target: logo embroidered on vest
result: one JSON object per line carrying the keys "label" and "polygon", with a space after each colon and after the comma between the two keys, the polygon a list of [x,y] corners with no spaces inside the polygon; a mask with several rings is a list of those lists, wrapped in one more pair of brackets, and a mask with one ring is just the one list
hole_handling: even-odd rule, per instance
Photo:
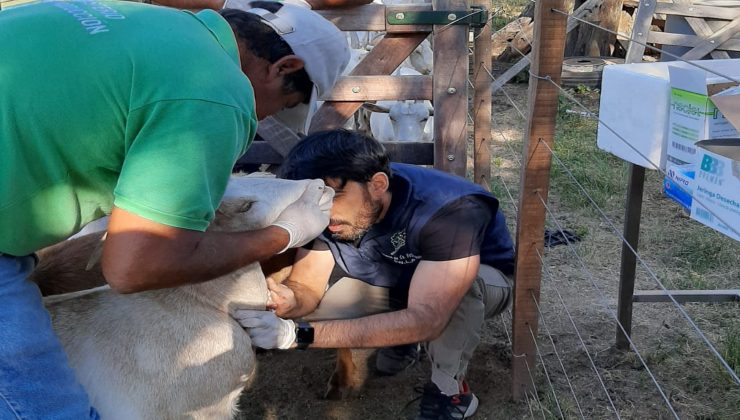
{"label": "logo embroidered on vest", "polygon": [[395,255],[400,249],[402,247],[406,244],[406,231],[400,231],[393,234],[390,239],[391,244],[394,248],[390,255]]}
{"label": "logo embroidered on vest", "polygon": [[390,254],[382,253],[385,257],[390,259],[397,264],[412,264],[418,261],[421,257],[410,252],[404,253],[406,254],[397,255],[400,250],[406,245],[406,230],[394,233],[390,238],[390,243],[394,250]]}

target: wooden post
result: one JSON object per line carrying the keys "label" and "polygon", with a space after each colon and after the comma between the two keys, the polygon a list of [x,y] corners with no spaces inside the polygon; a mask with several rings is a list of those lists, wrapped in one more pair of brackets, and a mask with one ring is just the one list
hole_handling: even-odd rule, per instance
{"label": "wooden post", "polygon": [[[491,119],[492,102],[491,85],[492,81],[488,71],[491,67],[492,33],[490,20],[481,28],[474,32],[474,101],[473,105],[474,141],[473,157],[474,163],[474,181],[490,191],[491,167],[491,161],[490,144],[492,124]],[[480,6],[487,10],[490,5],[490,0],[473,0],[470,4]]]}
{"label": "wooden post", "polygon": [[529,117],[524,146],[523,166],[521,172],[519,208],[516,241],[516,277],[513,308],[512,369],[512,397],[516,400],[522,400],[533,385],[529,372],[536,364],[536,348],[530,328],[536,337],[538,322],[538,310],[533,298],[539,300],[541,277],[541,263],[538,252],[542,253],[546,210],[542,202],[547,200],[550,174],[551,152],[540,142],[546,142],[553,150],[559,90],[553,83],[534,76],[547,77],[559,85],[565,44],[566,16],[551,11],[552,9],[565,10],[567,0],[538,0],[535,10],[534,52],[532,61],[528,103]]}
{"label": "wooden post", "polygon": [[[631,326],[636,264],[636,256],[626,243],[622,245],[618,305],[618,321],[622,327],[617,324],[616,339],[616,347],[621,350],[626,350],[630,348],[628,338],[631,334]],[[625,207],[625,221],[623,231],[624,240],[636,251],[638,246],[645,171],[644,167],[631,163],[629,182]]]}
{"label": "wooden post", "polygon": [[[618,321],[622,326],[617,325],[616,338],[616,348],[623,350],[629,349],[628,337],[631,333],[632,310],[636,264],[636,257],[627,244],[637,251],[638,245],[644,182],[645,168],[638,165],[630,164],[630,176],[625,206],[625,218],[623,230],[623,235],[627,243],[622,243],[619,290],[618,295]],[[650,26],[657,2],[652,0],[644,0],[639,4],[634,20],[632,37],[643,44],[647,41]],[[641,62],[645,51],[645,46],[631,41],[626,56],[625,63]],[[626,335],[622,331],[623,327]]]}
{"label": "wooden post", "polygon": [[[467,80],[469,64],[468,59],[468,25],[435,25],[433,30],[434,42],[434,50],[433,54],[434,68],[433,75],[435,116],[434,120],[435,168],[464,177],[467,169],[467,113],[468,109]],[[467,10],[467,0],[432,0],[433,10]],[[451,16],[453,21],[464,16]]]}

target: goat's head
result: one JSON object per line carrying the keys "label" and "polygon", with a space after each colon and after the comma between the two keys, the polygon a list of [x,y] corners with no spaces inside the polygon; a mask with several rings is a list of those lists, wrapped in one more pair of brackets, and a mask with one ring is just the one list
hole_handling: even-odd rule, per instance
{"label": "goat's head", "polygon": [[217,231],[242,231],[258,229],[266,226],[273,222],[286,207],[295,201],[305,192],[310,180],[295,181],[279,179],[272,177],[240,176],[236,175],[231,177],[223,199],[217,211],[215,219],[211,224],[210,229]]}
{"label": "goat's head", "polygon": [[428,120],[433,114],[433,109],[430,102],[425,100],[405,100],[403,101],[395,101],[388,106],[384,106],[376,104],[365,104],[362,106],[373,112],[387,113],[393,130],[395,141],[423,141],[424,137],[424,130]]}

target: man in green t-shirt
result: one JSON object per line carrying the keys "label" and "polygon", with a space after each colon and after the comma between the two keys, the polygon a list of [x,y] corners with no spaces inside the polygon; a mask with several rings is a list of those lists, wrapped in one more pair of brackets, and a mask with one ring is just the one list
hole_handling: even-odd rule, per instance
{"label": "man in green t-shirt", "polygon": [[230,234],[205,232],[223,195],[234,162],[246,151],[254,136],[258,120],[277,113],[305,122],[312,102],[331,88],[350,58],[347,43],[339,30],[319,15],[300,6],[254,1],[242,10],[189,12],[137,3],[94,1],[53,1],[10,8],[0,11],[0,158],[0,398],[0,418],[65,418],[98,417],[74,376],[52,330],[38,290],[26,277],[35,265],[34,251],[70,237],[92,220],[111,215],[101,263],[105,277],[115,291],[129,293],[209,280],[287,249],[303,245],[324,230],[329,221],[327,203],[321,201],[324,186],[322,181],[282,213],[274,225],[260,230]]}

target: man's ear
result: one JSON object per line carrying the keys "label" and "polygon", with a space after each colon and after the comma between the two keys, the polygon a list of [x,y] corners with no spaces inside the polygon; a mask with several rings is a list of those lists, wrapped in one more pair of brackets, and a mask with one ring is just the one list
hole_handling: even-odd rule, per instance
{"label": "man's ear", "polygon": [[369,189],[371,195],[377,198],[381,196],[387,192],[389,188],[389,180],[388,175],[382,172],[378,172],[373,175],[368,183]]}
{"label": "man's ear", "polygon": [[279,59],[274,63],[270,64],[270,68],[269,72],[271,78],[282,77],[300,70],[304,68],[305,64],[302,59],[295,55],[288,55]]}

